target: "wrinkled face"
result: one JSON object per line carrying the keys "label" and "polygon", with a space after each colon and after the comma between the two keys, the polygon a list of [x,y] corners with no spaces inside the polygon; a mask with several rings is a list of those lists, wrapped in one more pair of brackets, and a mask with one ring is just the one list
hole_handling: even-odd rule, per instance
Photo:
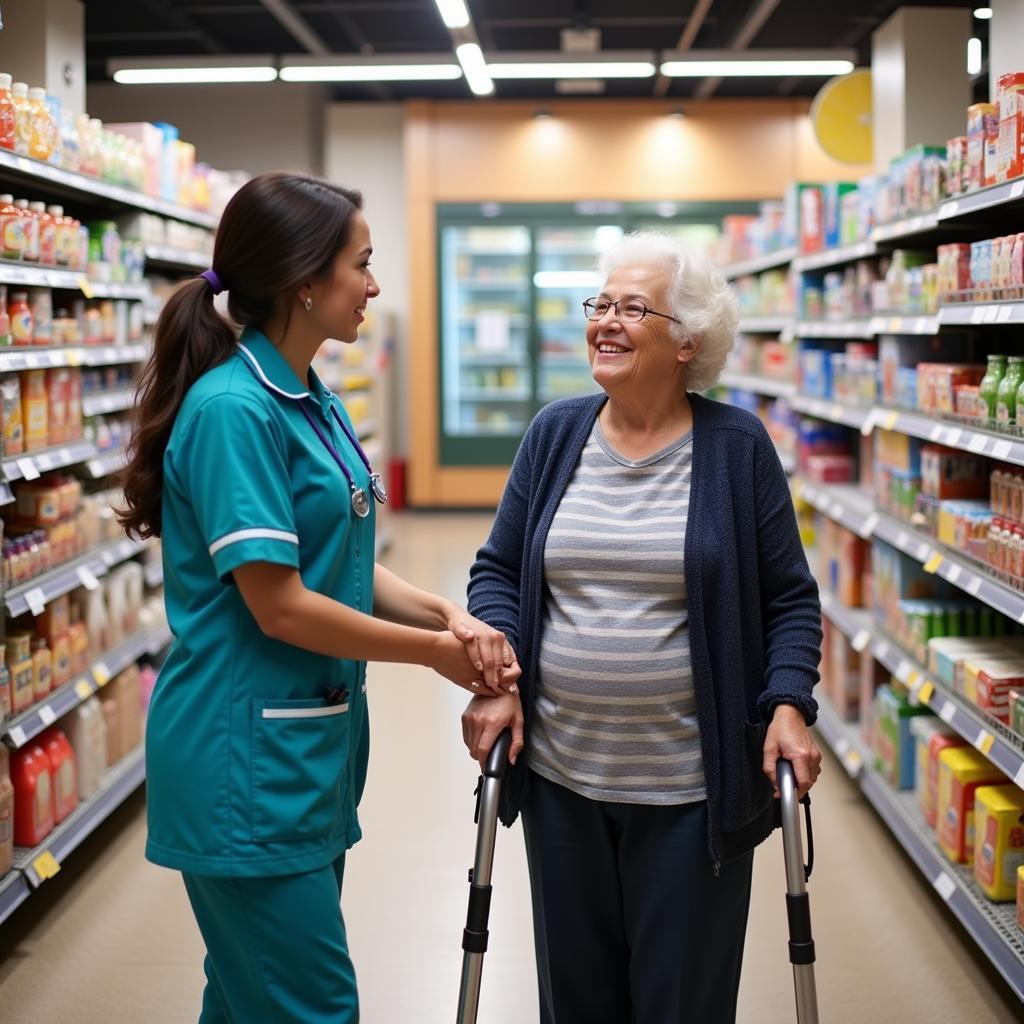
{"label": "wrinkled face", "polygon": [[675,388],[682,366],[692,357],[671,332],[672,321],[652,314],[631,323],[619,314],[629,306],[643,306],[662,313],[669,313],[670,274],[665,268],[651,264],[635,264],[620,267],[612,271],[598,297],[619,303],[619,313],[612,305],[599,320],[587,322],[588,356],[595,381],[607,391],[628,388],[638,393],[653,392],[669,383]]}
{"label": "wrinkled face", "polygon": [[361,213],[355,212],[351,222],[351,236],[348,243],[337,255],[331,272],[324,280],[311,282],[309,294],[313,301],[312,309],[308,313],[302,308],[299,313],[314,318],[322,335],[346,342],[354,342],[357,338],[359,326],[363,321],[367,302],[381,292],[369,267],[372,246],[368,224]]}

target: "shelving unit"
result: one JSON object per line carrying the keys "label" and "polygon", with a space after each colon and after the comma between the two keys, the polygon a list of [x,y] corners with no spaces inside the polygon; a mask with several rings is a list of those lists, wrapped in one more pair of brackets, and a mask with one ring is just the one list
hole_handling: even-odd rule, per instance
{"label": "shelving unit", "polygon": [[796,271],[801,272],[830,269],[843,266],[861,259],[877,255],[879,250],[875,242],[869,240],[846,246],[832,249],[817,253],[797,256],[793,259],[792,264]]}
{"label": "shelving unit", "polygon": [[722,386],[768,396],[792,398],[796,395],[796,385],[789,381],[777,380],[756,375],[726,371],[721,374],[719,382]]}
{"label": "shelving unit", "polygon": [[767,270],[788,266],[797,256],[797,251],[795,247],[790,247],[747,260],[726,265],[721,268],[725,277],[731,280],[745,276],[754,275]]}

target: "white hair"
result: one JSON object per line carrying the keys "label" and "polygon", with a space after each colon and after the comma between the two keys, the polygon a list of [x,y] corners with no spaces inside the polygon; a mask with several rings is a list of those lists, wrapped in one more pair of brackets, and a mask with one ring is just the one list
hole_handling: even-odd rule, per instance
{"label": "white hair", "polygon": [[679,324],[669,322],[671,333],[682,345],[691,339],[700,347],[685,369],[687,391],[704,391],[716,383],[734,343],[738,319],[738,302],[733,290],[709,257],[699,250],[682,244],[669,236],[654,232],[631,233],[601,255],[598,268],[604,281],[616,270],[624,266],[651,265],[663,268],[669,273],[668,309],[658,311],[667,313],[679,320]]}

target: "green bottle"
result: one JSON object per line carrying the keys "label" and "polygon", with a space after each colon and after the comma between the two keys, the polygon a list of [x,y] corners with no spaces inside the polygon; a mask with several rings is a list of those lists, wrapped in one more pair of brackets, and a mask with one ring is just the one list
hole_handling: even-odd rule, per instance
{"label": "green bottle", "polygon": [[1024,357],[1018,356],[1011,356],[1008,360],[1008,367],[997,392],[996,418],[1000,426],[1008,426],[1014,424],[1016,420],[1017,398],[1019,388],[1024,381]]}
{"label": "green bottle", "polygon": [[1005,355],[989,355],[987,361],[987,370],[979,386],[979,418],[990,424],[996,417],[999,386],[1006,372],[1007,362]]}

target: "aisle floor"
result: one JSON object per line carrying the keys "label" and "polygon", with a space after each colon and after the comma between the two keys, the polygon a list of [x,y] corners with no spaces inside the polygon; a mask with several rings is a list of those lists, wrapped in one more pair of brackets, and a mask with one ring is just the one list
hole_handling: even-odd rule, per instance
{"label": "aisle floor", "polygon": [[[366,839],[350,854],[344,897],[351,946],[359,974],[364,1024],[446,1024],[454,1019],[461,968],[460,941],[467,896],[466,873],[473,856],[472,812],[476,770],[462,746],[459,719],[465,694],[425,670],[378,664],[370,672],[373,743],[369,783],[361,812]],[[7,1024],[31,1024],[43,1020],[89,1024],[184,1024],[198,1017],[203,949],[178,876],[144,862],[144,802],[140,793],[70,859],[62,871],[0,928],[0,1018]],[[1021,1007],[988,965],[977,956],[941,904],[831,757],[814,796],[818,866],[810,887],[819,961],[817,972],[822,1022],[1008,1022],[1020,1019]],[[519,827],[499,836],[495,866],[491,948],[485,962],[480,1024],[528,1024],[537,1017],[527,877]],[[781,843],[777,837],[758,852],[739,1018],[745,1024],[787,1024],[795,1019],[786,944]],[[407,515],[394,519],[394,543],[385,563],[419,584],[463,600],[468,565],[490,522],[481,515]]]}

